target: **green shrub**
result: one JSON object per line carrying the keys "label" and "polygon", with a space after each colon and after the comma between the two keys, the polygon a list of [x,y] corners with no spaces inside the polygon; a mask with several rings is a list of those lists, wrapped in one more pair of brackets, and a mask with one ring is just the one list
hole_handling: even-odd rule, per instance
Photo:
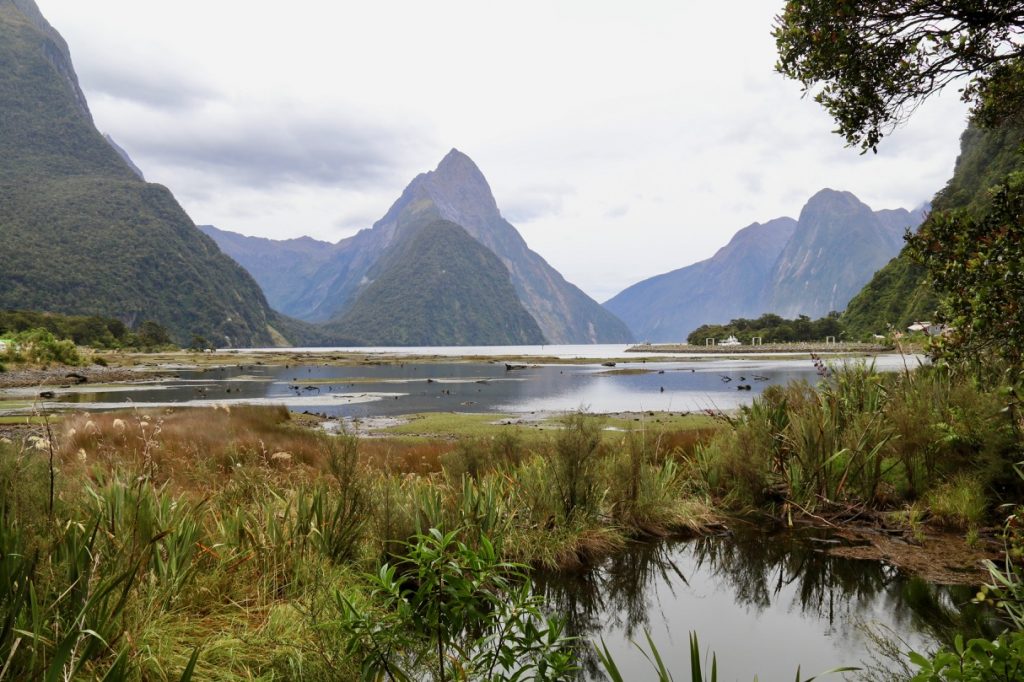
{"label": "green shrub", "polygon": [[38,328],[19,333],[12,336],[4,356],[6,360],[13,362],[26,362],[36,364],[48,364],[52,362],[67,365],[79,365],[83,362],[73,341],[67,339],[59,340],[50,332],[45,329]]}
{"label": "green shrub", "polygon": [[514,468],[522,463],[527,455],[520,432],[516,429],[507,429],[502,431],[492,439],[490,450],[494,466],[502,466],[508,469]]}
{"label": "green shrub", "polygon": [[458,530],[445,533],[433,528],[413,540],[399,565],[383,564],[376,573],[365,576],[371,587],[370,604],[356,604],[340,591],[333,592],[338,616],[336,630],[321,629],[322,649],[360,661],[364,679],[431,679],[437,682],[459,679],[565,679],[574,669],[574,654],[563,634],[564,622],[541,613],[542,599],[533,593],[524,567],[499,561],[493,545],[484,537],[477,549],[457,541]]}
{"label": "green shrub", "polygon": [[600,492],[598,469],[603,453],[601,443],[601,419],[583,412],[573,412],[561,419],[561,429],[556,435],[554,445],[554,484],[560,498],[562,518],[568,522],[578,515],[584,518],[591,518],[599,512]]}
{"label": "green shrub", "polygon": [[1021,679],[1024,674],[1024,632],[1017,631],[1000,635],[995,640],[973,639],[965,643],[962,636],[957,636],[952,649],[942,648],[930,658],[915,652],[910,653],[911,661],[918,669],[911,682],[1013,682]]}
{"label": "green shrub", "polygon": [[949,480],[929,490],[924,499],[925,505],[939,522],[948,526],[965,530],[976,526],[984,520],[987,507],[987,497],[983,486],[976,476],[965,473],[958,473]]}
{"label": "green shrub", "polygon": [[441,455],[442,466],[450,479],[457,481],[465,475],[477,480],[486,471],[492,468],[493,461],[490,453],[485,443],[478,439],[466,438],[459,441],[453,451]]}

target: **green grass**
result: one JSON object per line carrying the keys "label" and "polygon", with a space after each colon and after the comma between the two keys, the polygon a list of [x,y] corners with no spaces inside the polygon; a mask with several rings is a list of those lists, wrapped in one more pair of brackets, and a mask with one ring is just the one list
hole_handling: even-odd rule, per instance
{"label": "green grass", "polygon": [[[5,557],[44,557],[39,562],[0,564],[0,589],[26,597],[0,603],[0,622],[15,623],[1,635],[29,632],[11,659],[11,674],[18,679],[40,678],[73,660],[80,676],[99,678],[119,664],[119,679],[177,679],[198,647],[200,653],[195,672],[199,679],[346,679],[355,676],[357,659],[325,649],[337,618],[334,587],[356,605],[370,601],[363,575],[431,526],[455,531],[460,541],[478,549],[490,537],[500,559],[554,567],[577,566],[593,558],[622,550],[633,537],[702,527],[712,516],[701,496],[683,484],[682,465],[652,456],[645,446],[623,451],[620,433],[607,441],[599,420],[579,415],[528,444],[515,429],[493,427],[494,415],[432,415],[431,429],[461,432],[458,443],[407,449],[387,438],[332,437],[294,425],[283,408],[186,409],[71,416],[55,428],[52,508],[47,459],[14,443],[0,443],[0,552]],[[576,462],[582,462],[587,478],[568,506],[557,490]],[[4,657],[10,654],[13,639],[0,643]],[[482,438],[495,430],[505,437]]]}
{"label": "green grass", "polygon": [[[531,431],[560,429],[560,416],[552,416],[534,421],[520,421],[516,415],[445,412],[433,412],[407,415],[408,422],[383,428],[378,432],[395,435],[409,435],[429,437],[468,438],[486,438],[495,436],[511,428],[519,428],[528,439]],[[718,428],[722,423],[706,415],[655,412],[602,417],[602,424],[608,428],[622,431],[647,429],[656,432]]]}
{"label": "green grass", "polygon": [[511,427],[502,425],[501,421],[515,420],[514,416],[489,413],[485,414],[446,412],[433,412],[407,415],[408,422],[383,428],[379,432],[396,435],[417,435],[415,436],[486,438],[497,434]]}
{"label": "green grass", "polygon": [[0,425],[42,425],[47,423],[54,424],[60,422],[60,417],[52,416],[47,417],[36,415],[7,415],[5,416],[0,416]]}
{"label": "green grass", "polygon": [[[792,502],[824,514],[824,496],[845,504],[897,510],[914,497],[935,516],[974,523],[993,501],[980,496],[1000,472],[998,458],[1017,450],[997,401],[939,372],[883,376],[861,367],[841,374],[819,391],[797,384],[760,397],[730,425],[704,417],[660,414],[600,418],[572,413],[541,430],[496,425],[497,415],[425,414],[404,427],[436,436],[409,446],[407,433],[361,440],[296,426],[284,408],[185,409],[68,416],[52,430],[57,456],[52,482],[46,458],[15,443],[0,443],[0,553],[18,560],[0,564],[0,590],[16,597],[0,604],[0,621],[15,624],[0,634],[29,633],[11,660],[13,678],[36,679],[67,664],[70,650],[81,676],[100,678],[120,661],[128,667],[121,679],[177,679],[198,647],[197,676],[201,679],[343,679],[355,677],[361,651],[338,652],[336,591],[362,611],[374,604],[366,574],[407,551],[407,541],[432,527],[455,533],[459,542],[478,550],[489,537],[500,560],[554,568],[578,567],[626,548],[637,538],[699,532],[717,522],[716,506],[768,510]],[[11,654],[11,637],[0,643],[1,658]],[[610,426],[641,427],[631,432],[607,431]],[[788,497],[764,498],[766,488]]]}
{"label": "green grass", "polygon": [[714,418],[704,415],[676,413],[656,412],[652,413],[639,413],[629,416],[610,416],[605,418],[604,422],[606,427],[612,427],[627,430],[639,430],[643,428],[654,431],[704,429],[721,427],[721,422]]}

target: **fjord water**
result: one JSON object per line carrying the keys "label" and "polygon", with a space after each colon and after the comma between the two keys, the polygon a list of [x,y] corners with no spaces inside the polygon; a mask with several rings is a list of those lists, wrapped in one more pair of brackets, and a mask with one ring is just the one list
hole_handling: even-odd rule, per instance
{"label": "fjord water", "polygon": [[[875,679],[886,679],[907,660],[905,652],[895,660],[877,657],[878,647],[869,639],[868,630],[904,640],[899,646],[923,652],[932,649],[954,622],[986,628],[988,614],[970,602],[974,589],[931,585],[879,562],[842,558],[826,553],[832,541],[793,534],[752,533],[640,544],[583,572],[540,575],[536,584],[552,612],[567,617],[569,634],[594,642],[604,641],[626,680],[654,679],[650,663],[631,642],[646,644],[648,631],[669,668],[681,676],[689,669],[688,633],[696,631],[710,667],[710,651],[716,652],[720,680],[793,680],[799,665],[803,678],[840,666],[875,667]],[[603,679],[591,648],[586,646],[584,678]],[[823,679],[844,679],[838,674]]]}
{"label": "fjord water", "polygon": [[[808,357],[802,353],[790,359],[719,359],[684,356],[669,362],[642,362],[619,346],[536,347],[517,347],[390,349],[359,349],[371,364],[332,366],[317,361],[318,354],[303,355],[296,365],[234,365],[231,353],[223,353],[224,365],[203,369],[181,368],[174,379],[146,384],[107,388],[84,386],[57,393],[49,407],[109,409],[134,405],[145,408],[179,404],[200,405],[223,403],[283,404],[294,410],[355,418],[439,411],[510,414],[558,412],[584,408],[600,413],[653,411],[682,412],[731,409],[749,402],[768,386],[801,379],[815,384],[820,378]],[[542,356],[568,359],[621,357],[614,368],[596,364],[531,364],[523,357]],[[883,355],[874,361],[879,369],[903,369],[903,358]],[[518,358],[525,368],[507,371],[504,357]],[[476,358],[472,361],[444,360],[457,354]],[[427,355],[436,356],[430,363],[413,359]],[[318,350],[324,360],[337,351]]]}

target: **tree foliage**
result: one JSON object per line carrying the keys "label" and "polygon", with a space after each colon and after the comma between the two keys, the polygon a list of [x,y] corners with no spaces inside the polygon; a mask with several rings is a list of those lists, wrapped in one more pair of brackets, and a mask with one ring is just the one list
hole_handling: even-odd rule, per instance
{"label": "tree foliage", "polygon": [[64,315],[22,310],[0,310],[0,336],[36,329],[42,329],[61,339],[69,339],[78,345],[99,348],[115,348],[130,345],[130,331],[124,323],[117,319],[98,316],[72,315]]}
{"label": "tree foliage", "polygon": [[793,320],[785,319],[778,315],[770,313],[765,314],[756,319],[741,318],[732,320],[727,324],[710,324],[699,327],[688,336],[687,341],[691,344],[703,344],[707,338],[714,338],[720,341],[730,336],[735,336],[744,343],[751,343],[751,338],[760,337],[764,343],[789,342],[822,341],[831,336],[839,337],[844,331],[838,312],[834,311],[817,320],[811,320],[808,316],[802,315]]}
{"label": "tree foliage", "polygon": [[1024,363],[1024,229],[1024,172],[1011,175],[1006,184],[994,190],[988,210],[978,217],[963,210],[945,212],[932,218],[927,229],[908,239],[912,255],[927,268],[932,281],[942,296],[940,308],[941,319],[952,326],[950,337],[939,340],[935,348],[937,354],[953,359],[972,360],[982,355],[996,355],[1017,372]]}
{"label": "tree foliage", "polygon": [[66,339],[58,339],[51,333],[44,329],[32,329],[15,334],[5,341],[5,346],[0,355],[0,360],[16,363],[24,362],[47,365],[51,363],[55,363],[74,366],[82,364],[82,359],[74,343]]}
{"label": "tree foliage", "polygon": [[810,94],[833,116],[848,144],[875,151],[881,139],[909,117],[921,102],[961,78],[969,79],[962,91],[963,99],[973,103],[980,122],[994,123],[1021,111],[1021,57],[1024,52],[1024,2],[1017,0],[790,0],[776,20],[773,33],[779,51],[778,72],[801,82],[805,94]]}

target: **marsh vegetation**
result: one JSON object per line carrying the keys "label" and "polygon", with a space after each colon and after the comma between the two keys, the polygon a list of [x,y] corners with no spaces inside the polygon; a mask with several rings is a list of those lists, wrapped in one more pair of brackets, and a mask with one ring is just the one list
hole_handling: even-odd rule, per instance
{"label": "marsh vegetation", "polygon": [[[568,640],[565,621],[546,615],[528,579],[532,570],[588,567],[606,557],[631,556],[634,540],[699,535],[740,515],[786,525],[810,519],[885,518],[912,539],[939,525],[976,544],[1006,514],[999,505],[1020,499],[1020,415],[972,379],[939,368],[881,375],[862,365],[841,370],[816,388],[802,382],[772,389],[734,416],[610,432],[594,414],[570,413],[550,432],[473,421],[462,437],[330,435],[297,423],[284,408],[242,406],[73,415],[46,423],[33,441],[0,443],[3,578],[2,646],[10,678],[111,675],[108,679],[175,679],[192,664],[198,677],[344,679],[365,675],[443,679],[488,679],[498,659],[521,666],[524,678],[557,679],[588,656],[589,644]],[[1011,588],[1017,586],[1014,570],[1002,567]]]}

